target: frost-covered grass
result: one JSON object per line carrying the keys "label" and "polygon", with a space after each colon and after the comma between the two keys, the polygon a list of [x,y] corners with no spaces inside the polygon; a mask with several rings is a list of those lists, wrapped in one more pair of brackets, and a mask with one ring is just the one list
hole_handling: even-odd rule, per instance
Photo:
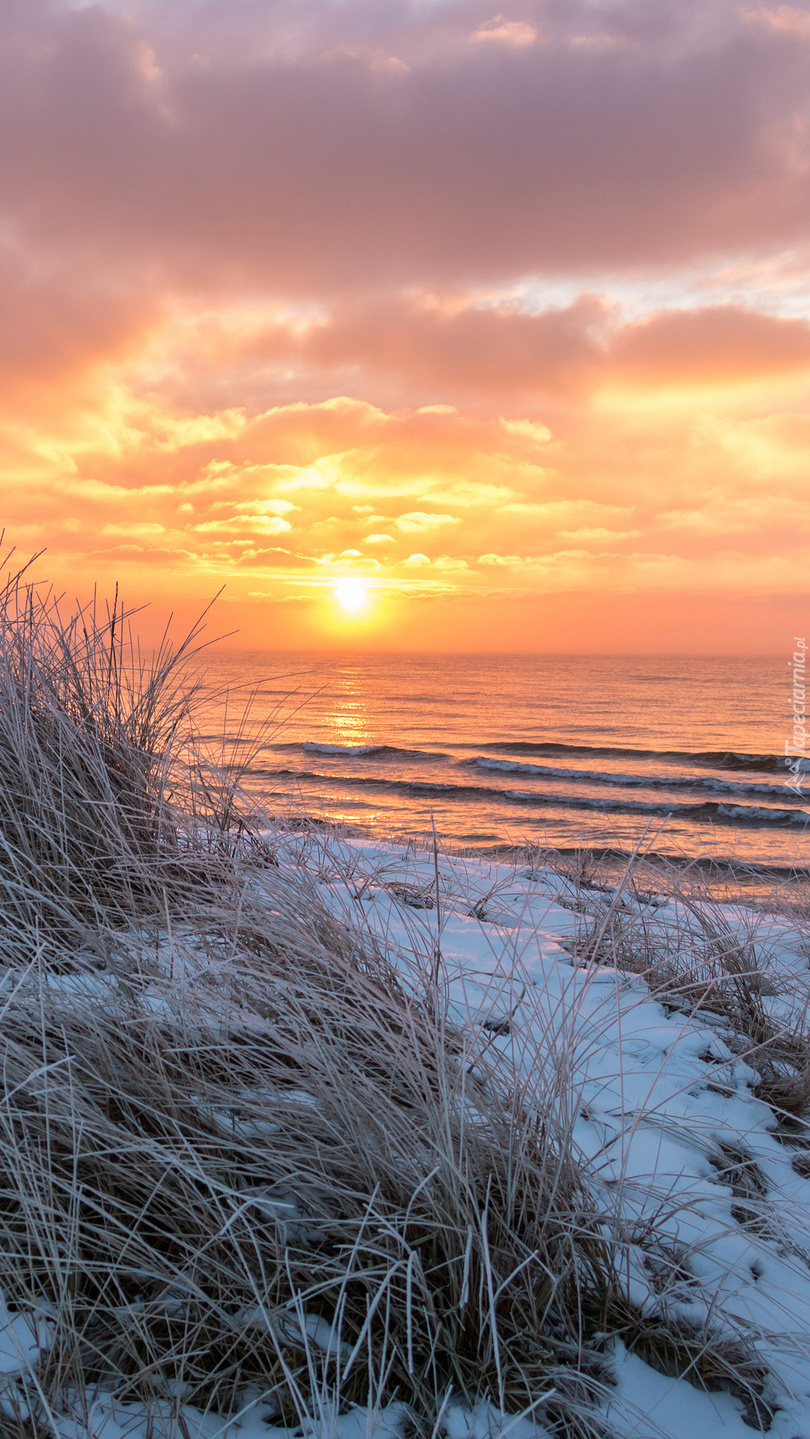
{"label": "frost-covered grass", "polygon": [[810,1434],[810,1161],[805,910],[716,903],[698,892],[643,891],[632,868],[618,885],[547,859],[513,867],[382,844],[309,825],[270,824],[245,805],[235,769],[219,769],[202,755],[183,667],[195,641],[142,664],[118,608],[70,617],[15,579],[0,604],[0,993],[0,1431],[24,1439],[323,1436],[565,1436],[595,1439]]}

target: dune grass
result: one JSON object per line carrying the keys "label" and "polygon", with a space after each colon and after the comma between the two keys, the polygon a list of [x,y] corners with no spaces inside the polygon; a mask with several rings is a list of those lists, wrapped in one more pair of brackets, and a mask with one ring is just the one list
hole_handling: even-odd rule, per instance
{"label": "dune grass", "polygon": [[[578,867],[572,874],[582,913],[575,949],[581,963],[604,965],[643,976],[652,991],[669,1007],[690,1016],[710,1015],[724,1021],[737,1051],[748,1059],[759,1074],[754,1093],[770,1105],[780,1122],[804,1121],[810,1113],[810,990],[806,984],[797,985],[768,962],[773,941],[763,940],[763,930],[771,913],[788,918],[800,953],[810,954],[810,928],[804,895],[807,878],[800,876],[796,884],[775,883],[766,900],[753,901],[741,883],[735,895],[727,884],[720,900],[710,885],[671,868],[658,872],[659,898],[639,883],[637,866],[631,865],[621,883],[601,887],[590,878],[583,887]],[[783,998],[776,1014],[767,1000]],[[736,909],[735,923],[728,919]]]}
{"label": "dune grass", "polygon": [[[661,1366],[746,1395],[757,1427],[768,1427],[761,1373],[746,1347],[633,1309],[625,1282],[621,1227],[572,1142],[577,1100],[563,1054],[518,1069],[491,1061],[491,1032],[449,1017],[438,947],[425,952],[406,985],[370,931],[329,915],[308,872],[278,866],[233,770],[206,759],[195,724],[196,689],[188,677],[200,633],[143,659],[118,603],[63,616],[53,596],[30,587],[23,571],[0,590],[0,923],[2,930],[0,1153],[0,1283],[7,1320],[0,1357],[0,1430],[16,1439],[95,1433],[98,1397],[144,1409],[148,1432],[187,1435],[189,1406],[222,1424],[253,1410],[277,1424],[330,1423],[352,1404],[377,1412],[398,1404],[412,1432],[436,1438],[450,1402],[487,1402],[501,1415],[533,1417],[552,1435],[600,1439],[608,1433],[596,1410],[611,1384],[603,1346],[612,1329]],[[762,1074],[783,1074],[774,1035],[761,1029],[750,963],[702,913],[682,946],[609,898],[578,943],[581,961],[641,970],[672,1004],[710,1005],[720,993],[767,1062]]]}

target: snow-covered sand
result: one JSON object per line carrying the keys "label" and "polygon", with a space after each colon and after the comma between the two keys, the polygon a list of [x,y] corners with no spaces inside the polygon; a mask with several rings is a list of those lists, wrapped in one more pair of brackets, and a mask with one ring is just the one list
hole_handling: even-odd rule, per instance
{"label": "snow-covered sand", "polygon": [[[344,924],[362,929],[394,964],[406,988],[432,954],[451,1017],[486,1034],[486,1060],[526,1076],[528,1067],[546,1063],[558,1082],[546,1088],[568,1112],[576,1147],[623,1247],[628,1296],[644,1313],[732,1343],[749,1342],[761,1371],[760,1423],[740,1396],[670,1377],[607,1335],[604,1346],[614,1384],[602,1405],[605,1433],[626,1439],[748,1439],[763,1428],[776,1439],[810,1439],[810,1177],[800,1124],[789,1130],[755,1093],[757,1054],[745,1053],[727,1018],[707,1004],[691,1015],[653,995],[644,976],[600,963],[583,964],[574,943],[585,922],[598,925],[619,912],[680,935],[702,932],[693,912],[669,898],[585,889],[549,868],[514,867],[311,830],[270,836],[282,871],[308,872],[328,910]],[[281,1430],[255,1393],[244,1392],[241,1412],[227,1420],[167,1401],[163,1411],[116,1404],[100,1390],[84,1418],[54,1415],[52,1425],[66,1439],[144,1439],[161,1427],[189,1438],[267,1439],[307,1429]],[[756,957],[764,1012],[775,1022],[795,1026],[810,997],[807,953],[795,925],[779,915],[726,906],[722,921]],[[449,1395],[436,1423],[434,1439],[509,1434],[515,1439],[545,1436],[540,1393],[532,1415],[502,1416],[490,1403],[466,1410]],[[377,1411],[312,1414],[311,1433],[322,1439],[388,1439],[407,1430],[407,1410],[395,1403]],[[47,1314],[40,1317],[37,1334],[18,1313],[0,1313],[0,1369],[9,1395],[15,1373],[31,1378],[39,1346],[48,1346]],[[111,977],[98,974],[52,976],[48,982],[103,1004]],[[175,968],[171,1001],[157,977],[151,1000],[156,1011],[183,1004],[183,977]],[[302,1327],[315,1347],[342,1343],[302,1315]]]}
{"label": "snow-covered sand", "polygon": [[[569,949],[583,892],[556,873],[439,856],[440,909],[437,913],[434,855],[361,840],[308,840],[288,848],[316,870],[326,905],[349,923],[358,913],[400,967],[438,941],[450,1008],[461,1021],[474,1018],[491,1031],[491,1056],[501,1054],[517,1067],[535,1061],[538,1049],[567,1059],[581,1106],[575,1132],[580,1153],[615,1197],[628,1228],[644,1235],[630,1279],[631,1295],[654,1314],[662,1301],[647,1257],[656,1247],[686,1256],[683,1279],[666,1294],[667,1313],[755,1337],[757,1351],[775,1383],[771,1402],[780,1406],[769,1432],[787,1438],[810,1435],[810,1179],[798,1176],[791,1162],[797,1151],[777,1138],[774,1112],[751,1093],[758,1072],[727,1045],[726,1025],[708,1012],[690,1020],[654,999],[644,978],[600,965],[582,968]],[[753,1431],[741,1418],[742,1402],[729,1395],[702,1392],[683,1380],[668,1379],[619,1347],[613,1354],[619,1396],[607,1413],[616,1432],[642,1436],[654,1432],[700,1439],[720,1433],[742,1439]],[[756,916],[757,955],[776,992],[764,1000],[773,1017],[792,1018],[810,999],[808,961],[788,920]],[[766,1189],[742,1204],[734,1192],[732,1156],[741,1156]],[[727,922],[747,940],[753,916],[726,907]],[[659,924],[683,925],[672,904],[649,906]],[[597,890],[595,910],[603,913],[606,895]]]}

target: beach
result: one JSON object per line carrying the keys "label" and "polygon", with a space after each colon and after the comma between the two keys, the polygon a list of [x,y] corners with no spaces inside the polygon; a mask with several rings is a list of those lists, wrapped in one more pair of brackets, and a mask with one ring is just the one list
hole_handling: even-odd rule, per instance
{"label": "beach", "polygon": [[[807,1019],[808,897],[803,876],[721,898],[683,864],[650,870],[633,854],[611,875],[591,853],[457,854],[431,837],[394,839],[257,801],[249,712],[217,754],[208,733],[213,683],[194,689],[199,633],[144,662],[116,607],[63,620],[52,598],[10,582],[0,612],[0,754],[4,766],[0,895],[5,938],[0,993],[4,1086],[0,1104],[0,1406],[10,1435],[46,1432],[62,1439],[272,1439],[431,1435],[436,1439],[664,1439],[801,1435],[810,1431],[810,1038]],[[274,721],[257,739],[279,744]]]}
{"label": "beach", "polygon": [[[147,936],[121,935],[105,970],[79,961],[66,973],[4,976],[5,1032],[32,1051],[32,1080],[45,1060],[43,1101],[57,1155],[67,1130],[83,1177],[74,1241],[86,1297],[53,1302],[49,1281],[10,1291],[0,1343],[5,1411],[38,1414],[47,1393],[56,1435],[90,1432],[102,1439],[181,1433],[211,1439],[407,1435],[415,1423],[445,1435],[682,1439],[685,1421],[695,1439],[804,1434],[810,1424],[810,1173],[807,1155],[806,926],[795,917],[595,884],[545,866],[530,869],[357,840],[317,827],[309,832],[264,832],[264,863],[241,868],[246,949],[187,919]],[[69,1335],[95,1336],[96,1355],[82,1386],[56,1379]],[[40,1247],[54,1231],[29,1188],[28,1242]],[[4,1099],[5,1132],[20,1126],[20,1088]],[[124,1113],[113,1128],[100,1123],[93,1092]],[[58,1077],[75,1044],[70,1112]],[[116,1072],[100,1083],[98,1054],[118,1055]],[[117,1240],[115,1198],[124,1184],[126,1228]],[[149,1370],[120,1361],[148,1346]],[[62,1035],[43,1051],[37,1027]],[[513,1323],[534,1323],[516,1348]],[[389,1030],[408,1015],[407,1039]],[[125,1177],[136,1154],[144,1177]],[[256,959],[261,931],[269,958]]]}

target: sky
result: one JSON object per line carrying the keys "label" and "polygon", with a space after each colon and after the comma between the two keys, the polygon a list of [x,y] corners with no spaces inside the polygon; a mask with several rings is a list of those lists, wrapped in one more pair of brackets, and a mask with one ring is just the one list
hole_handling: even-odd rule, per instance
{"label": "sky", "polygon": [[220,590],[215,625],[242,648],[604,653],[787,654],[810,622],[810,5],[664,0],[111,0],[91,4],[4,0],[0,13],[0,457],[5,538],[23,556],[45,549],[36,572],[70,596],[120,589],[157,626],[169,611],[189,620]]}

